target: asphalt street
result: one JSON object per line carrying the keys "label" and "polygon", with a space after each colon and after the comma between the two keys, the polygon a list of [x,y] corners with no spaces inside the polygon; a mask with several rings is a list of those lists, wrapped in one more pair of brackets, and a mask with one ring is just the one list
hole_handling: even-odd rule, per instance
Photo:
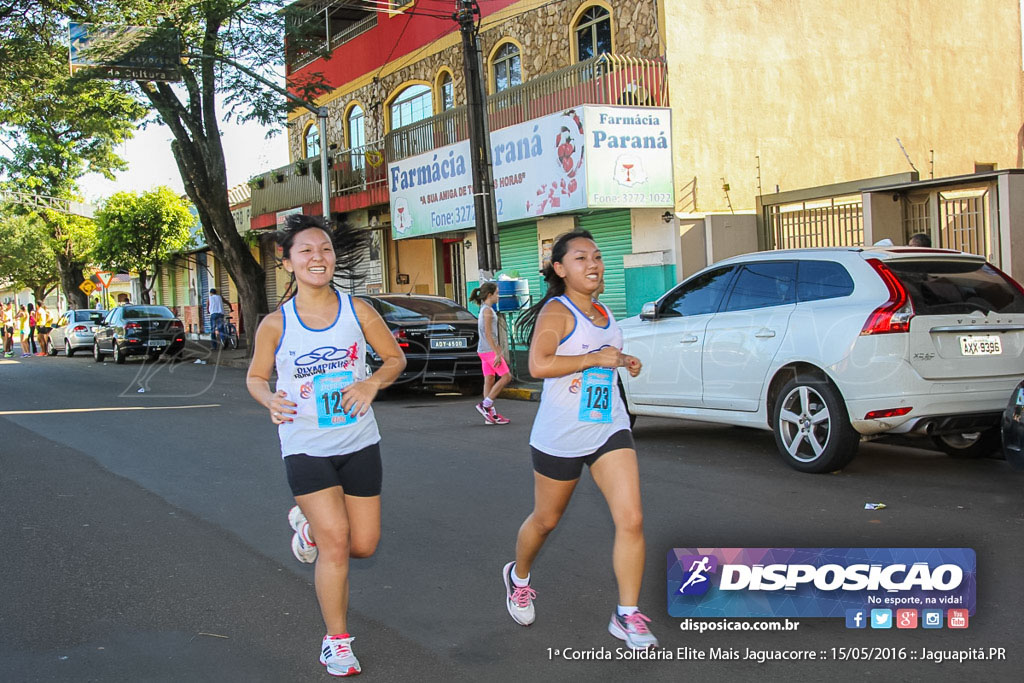
{"label": "asphalt street", "polygon": [[[350,627],[366,679],[384,681],[695,679],[794,681],[847,680],[1018,680],[1024,656],[1017,644],[1023,631],[1024,477],[999,460],[956,461],[934,451],[867,443],[856,460],[839,474],[807,475],[790,470],[775,454],[771,433],[641,417],[635,431],[640,458],[648,552],[642,604],[664,649],[823,650],[845,646],[942,650],[1006,647],[1007,660],[934,663],[925,660],[823,661],[566,660],[553,651],[597,652],[620,645],[605,630],[616,600],[610,560],[612,524],[603,499],[586,474],[565,517],[533,567],[538,619],[529,629],[515,625],[505,610],[500,568],[513,557],[516,530],[533,504],[528,434],[538,403],[504,400],[498,407],[513,423],[486,427],[473,407],[476,398],[400,391],[375,403],[385,465],[382,542],[374,558],[353,561]],[[292,558],[286,514],[291,502],[273,425],[244,389],[244,371],[215,365],[114,363],[79,357],[0,361],[0,681],[307,681],[328,679],[317,659],[322,629],[312,586],[312,568]],[[977,550],[978,609],[967,630],[850,630],[841,619],[802,619],[796,632],[684,632],[666,610],[666,556],[672,547],[968,547]],[[865,511],[865,502],[884,502],[885,510]]]}

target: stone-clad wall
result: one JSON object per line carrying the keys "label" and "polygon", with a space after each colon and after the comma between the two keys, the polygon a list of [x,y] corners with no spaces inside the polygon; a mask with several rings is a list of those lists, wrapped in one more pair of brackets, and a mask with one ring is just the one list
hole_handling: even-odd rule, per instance
{"label": "stone-clad wall", "polygon": [[[484,30],[481,34],[481,46],[485,61],[499,41],[510,38],[522,45],[521,64],[524,81],[570,65],[572,61],[569,24],[580,6],[594,4],[592,0],[568,0],[525,12]],[[455,104],[460,105],[465,103],[461,42],[426,57],[407,67],[381,77],[378,83],[371,83],[344,94],[334,94],[327,105],[330,110],[328,141],[345,147],[342,128],[345,112],[351,102],[359,101],[366,115],[366,141],[371,142],[385,135],[384,103],[404,84],[414,81],[427,82],[434,88],[440,69],[446,66],[453,76]],[[614,53],[635,57],[655,58],[665,54],[658,37],[656,0],[612,0],[611,4]],[[302,135],[308,123],[316,119],[309,113],[292,120],[289,135],[289,154],[293,160],[302,155]],[[434,89],[435,111],[438,110],[438,92]]]}

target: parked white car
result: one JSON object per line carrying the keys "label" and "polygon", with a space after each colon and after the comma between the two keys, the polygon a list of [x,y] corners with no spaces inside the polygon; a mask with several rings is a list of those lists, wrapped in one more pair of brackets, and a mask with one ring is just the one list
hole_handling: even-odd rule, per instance
{"label": "parked white car", "polygon": [[67,310],[59,319],[50,332],[50,346],[47,350],[50,355],[55,355],[59,352],[63,352],[68,357],[73,356],[76,351],[83,350],[91,350],[93,343],[95,326],[102,321],[108,311],[93,309]]}
{"label": "parked white car", "polygon": [[803,472],[827,472],[842,468],[855,456],[860,441],[888,434],[931,436],[937,447],[956,457],[981,457],[999,448],[999,419],[1011,392],[1024,375],[1024,288],[979,256],[946,250],[905,248],[828,248],[752,253],[724,260],[692,276],[644,309],[640,315],[622,321],[626,352],[640,358],[645,368],[636,379],[620,371],[625,400],[631,414],[681,418],[773,430],[779,451],[788,464]]}

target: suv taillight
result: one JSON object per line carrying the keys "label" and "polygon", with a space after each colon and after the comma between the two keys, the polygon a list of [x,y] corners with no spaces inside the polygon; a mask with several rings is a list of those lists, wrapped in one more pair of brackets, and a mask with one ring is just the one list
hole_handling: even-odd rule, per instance
{"label": "suv taillight", "polygon": [[865,323],[860,334],[867,335],[898,333],[909,333],[910,322],[914,315],[914,308],[906,289],[893,272],[881,261],[877,259],[868,259],[867,263],[873,268],[885,284],[889,292],[889,297],[888,301],[874,310]]}

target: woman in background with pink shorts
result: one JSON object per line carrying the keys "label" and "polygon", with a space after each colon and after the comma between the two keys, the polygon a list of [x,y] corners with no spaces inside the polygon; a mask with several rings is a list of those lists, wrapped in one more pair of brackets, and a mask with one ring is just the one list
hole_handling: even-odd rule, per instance
{"label": "woman in background with pink shorts", "polygon": [[478,319],[478,345],[477,352],[481,359],[484,378],[483,400],[476,405],[476,410],[484,417],[485,425],[508,424],[509,420],[497,412],[494,406],[494,400],[511,380],[511,373],[500,344],[498,330],[498,317],[493,307],[498,301],[497,284],[493,282],[484,282],[470,294],[470,299],[481,307]]}

